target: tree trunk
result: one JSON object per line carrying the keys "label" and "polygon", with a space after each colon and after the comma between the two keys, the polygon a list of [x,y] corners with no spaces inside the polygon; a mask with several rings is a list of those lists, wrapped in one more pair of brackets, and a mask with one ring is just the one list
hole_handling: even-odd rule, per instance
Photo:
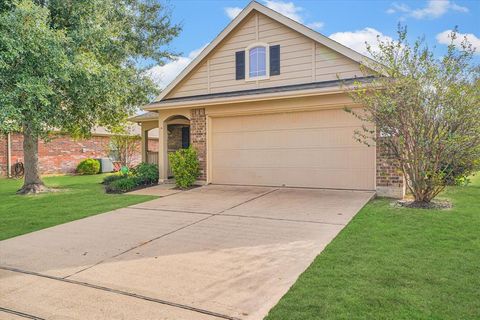
{"label": "tree trunk", "polygon": [[17,194],[33,194],[42,192],[47,190],[41,178],[39,173],[38,152],[38,136],[31,131],[28,125],[24,125],[23,132],[24,141],[23,139],[24,165],[25,174],[24,179],[24,184],[21,189],[17,190]]}

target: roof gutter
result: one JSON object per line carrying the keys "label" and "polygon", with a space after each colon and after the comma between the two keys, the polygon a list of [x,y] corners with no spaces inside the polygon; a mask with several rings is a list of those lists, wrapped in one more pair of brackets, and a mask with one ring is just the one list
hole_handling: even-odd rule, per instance
{"label": "roof gutter", "polygon": [[203,106],[219,105],[229,103],[239,103],[263,101],[290,98],[306,97],[311,96],[333,94],[345,93],[347,90],[337,87],[333,88],[300,90],[294,91],[279,92],[263,94],[258,94],[246,96],[228,97],[203,100],[160,102],[153,103],[142,108],[147,111],[162,110],[181,108],[187,108]]}

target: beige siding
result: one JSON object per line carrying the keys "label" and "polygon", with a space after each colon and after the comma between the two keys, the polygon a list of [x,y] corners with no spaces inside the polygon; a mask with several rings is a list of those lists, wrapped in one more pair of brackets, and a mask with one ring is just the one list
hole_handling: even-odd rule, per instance
{"label": "beige siding", "polygon": [[324,46],[316,42],[315,47],[315,81],[322,81],[337,80],[338,77],[343,78],[351,78],[357,76],[359,77],[363,75],[359,67],[359,64]]}
{"label": "beige siding", "polygon": [[169,97],[176,97],[198,95],[208,93],[208,67],[206,62],[204,62],[195,70],[179,85],[175,87],[169,95]]}
{"label": "beige siding", "polygon": [[[353,61],[318,43],[290,28],[281,24],[262,14],[253,12],[238,26],[205,58],[200,67],[190,73],[166,98],[181,97],[203,94],[224,92],[298,84],[319,81],[336,80],[338,75],[341,78],[348,78],[361,75],[358,64]],[[281,74],[277,76],[272,76],[268,79],[257,81],[235,80],[235,52],[242,50],[256,41],[273,45],[280,45],[281,55]]]}

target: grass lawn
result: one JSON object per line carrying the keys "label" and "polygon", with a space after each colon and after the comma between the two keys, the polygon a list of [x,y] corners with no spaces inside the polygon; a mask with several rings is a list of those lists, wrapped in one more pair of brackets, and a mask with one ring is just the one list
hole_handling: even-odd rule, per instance
{"label": "grass lawn", "polygon": [[419,209],[392,208],[388,199],[378,199],[370,202],[316,259],[269,314],[267,320],[354,319],[480,319],[480,175],[476,175],[468,187],[451,187],[442,194],[442,198],[449,198],[454,204],[454,209],[426,211]]}
{"label": "grass lawn", "polygon": [[66,191],[30,196],[23,196],[15,195],[16,190],[21,187],[23,181],[0,179],[0,240],[16,236],[78,219],[153,199],[153,196],[124,195],[117,195],[105,194],[100,183],[105,175],[96,175],[92,176],[57,176],[47,177],[43,180],[49,187],[62,188]]}

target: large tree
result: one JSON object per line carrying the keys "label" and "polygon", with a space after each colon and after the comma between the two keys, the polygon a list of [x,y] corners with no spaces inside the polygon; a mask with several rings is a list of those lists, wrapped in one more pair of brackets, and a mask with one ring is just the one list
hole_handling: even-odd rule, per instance
{"label": "large tree", "polygon": [[4,1],[0,6],[0,130],[4,132],[21,131],[24,137],[25,182],[19,193],[36,193],[45,189],[39,173],[38,162],[38,139],[47,139],[54,129],[79,137],[87,137],[95,126],[114,127],[121,123],[140,105],[145,103],[156,91],[154,84],[146,75],[141,65],[145,66],[146,62],[162,64],[168,59],[174,58],[174,54],[164,47],[180,32],[180,27],[171,22],[169,11],[159,2],[151,0],[23,0],[19,1]]}
{"label": "large tree", "polygon": [[451,43],[444,55],[439,57],[420,39],[411,44],[407,41],[406,28],[399,27],[398,39],[394,41],[379,41],[378,51],[368,47],[371,54],[378,63],[369,66],[380,73],[372,82],[358,82],[350,93],[354,101],[364,106],[364,111],[354,113],[367,124],[375,124],[376,132],[368,125],[357,133],[357,137],[361,142],[382,144],[394,157],[405,177],[408,188],[415,200],[413,205],[425,206],[444,189],[448,182],[465,177],[480,169],[480,69],[473,56],[475,52],[467,39],[459,39],[455,29],[451,34]]}

